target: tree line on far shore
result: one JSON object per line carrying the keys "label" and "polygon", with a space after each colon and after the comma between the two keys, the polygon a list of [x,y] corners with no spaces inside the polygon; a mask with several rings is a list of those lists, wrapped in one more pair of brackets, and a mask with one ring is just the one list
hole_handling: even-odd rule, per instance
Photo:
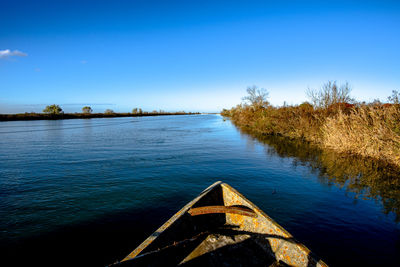
{"label": "tree line on far shore", "polygon": [[[99,114],[105,114],[109,115],[116,114],[133,114],[137,115],[150,114],[165,114],[169,113],[173,114],[177,113],[180,114],[184,114],[188,113],[184,111],[172,112],[167,112],[163,110],[154,110],[150,112],[146,111],[144,111],[140,108],[133,108],[131,113],[117,113],[115,112],[111,109],[107,109],[102,113],[96,113]],[[44,110],[43,108],[43,113],[47,114],[54,115],[64,114],[64,112],[60,106],[56,104],[46,106]],[[93,113],[93,109],[89,106],[83,106],[81,114],[91,114]]]}
{"label": "tree line on far shore", "polygon": [[[45,109],[43,109],[43,113],[50,114],[62,114],[64,113],[62,109],[59,105],[55,104],[53,104],[45,107]],[[91,107],[89,106],[84,106],[82,109],[82,113],[85,114],[91,114],[93,111]],[[108,109],[103,113],[108,114],[115,113],[110,109]]]}
{"label": "tree line on far shore", "polygon": [[71,119],[89,118],[120,117],[131,117],[148,116],[171,115],[186,115],[199,114],[199,112],[187,112],[183,111],[173,112],[168,112],[161,110],[154,110],[150,112],[144,111],[140,108],[135,108],[130,112],[118,113],[120,112],[115,112],[111,109],[107,109],[102,113],[93,113],[93,109],[89,106],[84,106],[81,113],[65,113],[60,106],[56,104],[52,104],[45,107],[42,113],[28,112],[16,114],[0,114],[0,121],[6,121],[29,120],[48,120]]}

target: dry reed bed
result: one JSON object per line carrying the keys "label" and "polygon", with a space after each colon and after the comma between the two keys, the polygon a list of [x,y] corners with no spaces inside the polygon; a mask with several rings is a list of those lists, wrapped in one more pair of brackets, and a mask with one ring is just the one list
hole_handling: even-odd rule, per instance
{"label": "dry reed bed", "polygon": [[357,154],[391,162],[400,166],[400,109],[394,105],[386,108],[362,106],[353,110],[348,114],[339,111],[336,116],[327,118],[322,128],[323,135],[322,142],[323,146],[329,148],[342,152]]}
{"label": "dry reed bed", "polygon": [[222,115],[230,117],[234,124],[241,128],[248,130],[257,134],[278,135],[296,139],[300,139],[317,144],[323,148],[328,148],[343,153],[354,154],[381,160],[400,166],[400,105],[395,105],[383,106],[363,105],[359,104],[354,106],[338,105],[322,109],[314,109],[310,104],[306,103],[299,106],[286,106],[277,108],[272,106],[262,107],[256,107],[249,105],[240,105],[230,110],[223,110]]}

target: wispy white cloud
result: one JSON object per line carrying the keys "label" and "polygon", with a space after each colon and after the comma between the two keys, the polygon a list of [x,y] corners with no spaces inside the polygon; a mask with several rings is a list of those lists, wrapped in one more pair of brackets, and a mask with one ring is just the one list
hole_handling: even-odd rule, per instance
{"label": "wispy white cloud", "polygon": [[82,64],[86,64],[87,62],[87,60],[81,60],[80,63]]}
{"label": "wispy white cloud", "polygon": [[14,50],[12,51],[8,49],[4,49],[6,50],[0,50],[0,59],[4,59],[10,57],[17,56],[22,57],[27,56],[27,54],[18,50]]}

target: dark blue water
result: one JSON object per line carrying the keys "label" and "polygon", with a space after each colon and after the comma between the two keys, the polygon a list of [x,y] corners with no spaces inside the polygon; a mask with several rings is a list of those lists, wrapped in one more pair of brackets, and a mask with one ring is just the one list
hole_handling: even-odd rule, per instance
{"label": "dark blue water", "polygon": [[229,183],[262,209],[330,265],[397,265],[397,258],[400,253],[400,228],[398,222],[400,203],[399,184],[396,170],[359,159],[349,159],[315,150],[305,145],[292,143],[276,139],[256,139],[238,131],[230,122],[217,115],[194,115],[190,116],[176,116],[74,120],[0,122],[0,248],[8,265],[39,262],[44,265],[78,264],[103,265],[111,263],[124,256],[198,193],[218,179]]}

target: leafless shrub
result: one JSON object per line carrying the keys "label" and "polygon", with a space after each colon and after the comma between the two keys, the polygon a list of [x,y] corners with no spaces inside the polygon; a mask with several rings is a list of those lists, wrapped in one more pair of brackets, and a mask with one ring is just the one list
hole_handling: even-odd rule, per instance
{"label": "leafless shrub", "polygon": [[327,109],[329,106],[340,103],[349,103],[354,101],[350,96],[351,88],[347,82],[339,87],[335,82],[329,81],[323,85],[320,89],[308,89],[306,93],[309,98],[313,104],[317,108],[323,108]]}
{"label": "leafless shrub", "polygon": [[395,90],[393,90],[392,93],[392,95],[388,97],[388,101],[394,104],[400,104],[400,92],[399,92]]}
{"label": "leafless shrub", "polygon": [[257,86],[247,87],[247,96],[243,97],[243,100],[247,102],[253,107],[255,108],[266,107],[270,104],[267,100],[269,96],[269,92],[266,89],[262,88],[258,88]]}

